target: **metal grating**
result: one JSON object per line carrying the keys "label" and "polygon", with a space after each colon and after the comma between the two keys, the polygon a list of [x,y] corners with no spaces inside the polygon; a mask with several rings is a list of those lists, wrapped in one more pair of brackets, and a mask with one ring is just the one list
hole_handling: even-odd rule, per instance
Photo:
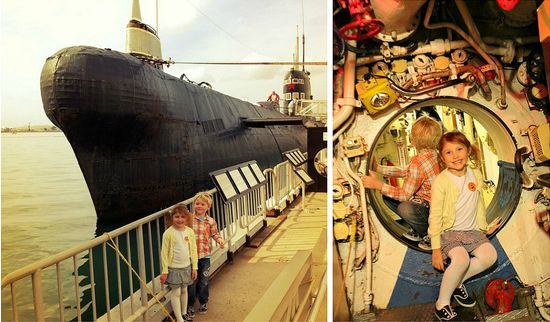
{"label": "metal grating", "polygon": [[521,309],[520,309],[500,314],[496,315],[485,316],[486,320],[487,321],[495,322],[500,321],[532,321],[532,319],[529,315],[528,310],[525,308]]}

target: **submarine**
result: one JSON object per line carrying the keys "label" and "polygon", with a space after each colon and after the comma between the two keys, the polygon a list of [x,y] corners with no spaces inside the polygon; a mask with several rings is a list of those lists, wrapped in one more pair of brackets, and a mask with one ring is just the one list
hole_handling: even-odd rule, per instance
{"label": "submarine", "polygon": [[550,185],[550,111],[548,97],[550,65],[549,1],[509,0],[472,1],[398,0],[378,0],[362,1],[334,0],[333,5],[334,28],[333,33],[333,171],[332,176],[333,204],[333,320],[422,321],[437,320],[433,312],[443,273],[432,267],[431,251],[404,236],[411,227],[387,206],[379,190],[363,188],[361,176],[373,173],[388,186],[401,186],[403,178],[386,178],[373,172],[377,165],[394,166],[405,169],[416,152],[410,138],[412,123],[422,115],[429,115],[440,122],[444,131],[459,130],[480,149],[482,158],[480,169],[483,175],[481,194],[487,209],[487,223],[500,219],[500,227],[488,237],[497,251],[497,262],[490,269],[465,281],[466,289],[478,301],[472,309],[462,308],[455,302],[450,303],[459,315],[452,320],[469,321],[550,320]]}
{"label": "submarine", "polygon": [[284,161],[282,153],[296,148],[306,152],[306,130],[300,118],[294,118],[215,91],[205,83],[196,83],[163,72],[163,66],[171,63],[162,59],[160,39],[155,29],[141,21],[139,1],[133,0],[131,19],[126,28],[126,52],[85,46],[75,46],[62,49],[46,59],[41,73],[40,86],[44,110],[48,118],[63,131],[75,154],[91,195],[98,219],[105,222],[127,221],[145,216],[193,196],[196,192],[212,188],[210,172],[255,159],[263,170]]}

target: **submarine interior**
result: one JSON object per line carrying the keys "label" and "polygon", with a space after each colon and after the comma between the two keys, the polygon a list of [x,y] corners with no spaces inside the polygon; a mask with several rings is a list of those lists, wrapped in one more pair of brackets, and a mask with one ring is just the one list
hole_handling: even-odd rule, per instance
{"label": "submarine interior", "polygon": [[[465,283],[478,300],[482,317],[519,310],[528,319],[550,319],[550,223],[549,219],[550,203],[550,105],[548,101],[550,40],[548,16],[550,9],[549,1],[463,1],[333,0],[333,59],[333,161],[332,165],[334,257],[334,318],[359,320],[382,311],[436,302],[442,273],[431,266],[431,251],[420,248],[419,244],[402,236],[411,227],[386,205],[380,191],[363,187],[361,177],[374,172],[375,164],[405,168],[417,151],[411,143],[411,126],[421,115],[428,115],[440,122],[444,132],[458,130],[479,148],[481,157],[480,169],[483,176],[482,197],[486,204],[488,224],[500,219],[500,226],[488,237],[498,253],[497,263],[484,273],[473,277]],[[514,298],[495,304],[494,293],[487,293],[487,284],[497,280],[516,289]],[[386,178],[376,175],[388,185],[400,186],[404,178]]]}

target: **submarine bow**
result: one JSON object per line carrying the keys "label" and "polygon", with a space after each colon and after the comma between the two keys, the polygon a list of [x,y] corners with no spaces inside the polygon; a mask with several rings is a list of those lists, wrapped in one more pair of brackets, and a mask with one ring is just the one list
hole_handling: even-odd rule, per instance
{"label": "submarine bow", "polygon": [[76,46],[62,49],[47,59],[42,71],[40,84],[44,109],[49,119],[64,132],[74,151],[90,192],[99,219],[113,221],[138,218],[172,205],[212,186],[208,172],[254,159],[263,169],[284,161],[281,152],[297,148],[306,151],[306,131],[304,125],[283,125],[277,121],[262,127],[247,126],[242,119],[283,119],[287,116],[176,78],[130,55],[111,50],[84,46]]}

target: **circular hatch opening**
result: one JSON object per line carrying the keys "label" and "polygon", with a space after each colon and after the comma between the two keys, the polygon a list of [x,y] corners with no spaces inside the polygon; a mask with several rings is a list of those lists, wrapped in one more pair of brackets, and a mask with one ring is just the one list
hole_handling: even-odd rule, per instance
{"label": "circular hatch opening", "polygon": [[[388,121],[377,135],[370,150],[368,161],[369,169],[373,167],[374,156],[378,162],[388,165],[395,165],[406,169],[409,159],[415,154],[414,147],[410,146],[410,129],[415,119],[423,114],[427,114],[441,121],[445,131],[458,130],[464,133],[472,143],[480,148],[482,160],[481,170],[484,177],[483,197],[487,208],[487,222],[489,223],[499,216],[502,218],[501,225],[493,234],[494,235],[503,227],[515,210],[519,201],[522,186],[520,177],[514,166],[514,154],[516,150],[516,143],[507,127],[492,111],[475,102],[454,97],[439,97],[418,102],[410,105],[398,113]],[[429,252],[418,247],[418,242],[413,242],[403,237],[409,226],[386,205],[379,191],[367,189],[370,202],[375,214],[390,234],[409,247],[420,251]],[[385,180],[389,184],[400,185],[402,182]]]}

